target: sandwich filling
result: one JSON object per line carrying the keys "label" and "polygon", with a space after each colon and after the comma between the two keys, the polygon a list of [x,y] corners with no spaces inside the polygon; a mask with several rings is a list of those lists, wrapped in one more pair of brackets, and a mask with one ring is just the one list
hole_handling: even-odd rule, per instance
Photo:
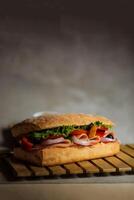
{"label": "sandwich filling", "polygon": [[56,147],[66,147],[75,145],[84,146],[91,146],[100,142],[107,143],[116,141],[115,135],[113,131],[112,130],[112,126],[110,125],[103,124],[102,122],[98,121],[95,122],[88,125],[76,126],[64,126],[47,129],[31,132],[26,135],[21,136],[21,138],[18,138],[20,144],[22,148],[28,151],[36,150],[37,149],[55,146]]}

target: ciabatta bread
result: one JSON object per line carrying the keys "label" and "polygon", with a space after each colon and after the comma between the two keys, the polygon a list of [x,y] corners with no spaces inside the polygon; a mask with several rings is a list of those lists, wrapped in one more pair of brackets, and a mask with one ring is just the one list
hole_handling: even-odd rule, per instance
{"label": "ciabatta bread", "polygon": [[28,152],[23,149],[19,147],[14,149],[14,156],[19,159],[22,160],[27,161],[33,164],[40,166],[50,166],[63,164],[68,163],[81,161],[85,160],[89,160],[93,159],[100,158],[108,156],[111,156],[119,152],[120,148],[120,145],[118,141],[114,141],[116,142],[104,143],[102,143],[102,142],[92,146],[88,146],[86,147],[76,145],[64,148],[49,146],[51,147],[46,147],[46,148],[34,151]]}
{"label": "ciabatta bread", "polygon": [[105,124],[106,125],[114,125],[112,121],[102,116],[95,116],[87,114],[80,114],[74,113],[68,114],[68,113],[66,114],[50,114],[44,115],[37,117],[35,117],[28,119],[25,120],[20,123],[19,123],[12,127],[11,131],[13,136],[15,137],[19,136],[23,134],[26,134],[33,131],[38,131],[44,129],[53,128],[61,126],[66,126],[77,125],[75,126],[87,125],[94,122],[99,121]]}

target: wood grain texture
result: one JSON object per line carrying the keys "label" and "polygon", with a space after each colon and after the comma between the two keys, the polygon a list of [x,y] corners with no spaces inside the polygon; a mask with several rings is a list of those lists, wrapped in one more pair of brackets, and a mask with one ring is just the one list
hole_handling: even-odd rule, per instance
{"label": "wood grain texture", "polygon": [[121,172],[126,171],[131,171],[132,169],[132,168],[122,161],[114,156],[110,157],[105,158],[105,160],[109,162],[111,164],[116,167],[117,171]]}
{"label": "wood grain texture", "polygon": [[15,160],[7,159],[8,162],[17,176],[20,177],[27,177],[32,176],[32,172],[22,163],[19,162]]}
{"label": "wood grain texture", "polygon": [[96,159],[91,161],[93,162],[93,163],[98,166],[101,170],[101,172],[115,172],[116,170],[116,168],[109,164],[109,163],[102,159]]}
{"label": "wood grain texture", "polygon": [[9,167],[9,170],[12,169],[11,175],[12,174],[18,177],[40,177],[59,176],[65,175],[68,176],[69,174],[72,175],[84,174],[84,177],[86,174],[107,173],[116,172],[117,174],[120,172],[133,172],[134,168],[134,162],[133,153],[134,149],[133,148],[128,146],[129,145],[121,145],[121,151],[114,156],[90,160],[83,161],[61,165],[52,166],[48,167],[40,167],[29,164],[25,164],[24,162],[20,162],[19,160],[13,159],[10,157],[6,158],[8,157],[2,158],[6,160],[5,164],[9,164],[6,166]]}
{"label": "wood grain texture", "polygon": [[131,148],[126,145],[121,145],[121,151],[125,152],[126,153],[134,158],[134,149]]}
{"label": "wood grain texture", "polygon": [[134,144],[130,144],[126,146],[133,148],[131,149],[134,149]]}
{"label": "wood grain texture", "polygon": [[96,173],[100,172],[99,168],[98,168],[90,162],[88,161],[80,161],[82,162],[77,162],[80,167],[83,168],[84,172],[89,173]]}
{"label": "wood grain texture", "polygon": [[83,172],[82,168],[81,168],[77,165],[74,163],[70,163],[72,164],[65,164],[64,166],[67,170],[69,174],[82,174]]}
{"label": "wood grain texture", "polygon": [[130,156],[126,154],[125,153],[120,151],[116,156],[117,157],[130,166],[134,169],[134,159]]}
{"label": "wood grain texture", "polygon": [[29,167],[33,172],[35,176],[48,176],[50,174],[48,170],[44,167],[40,167],[31,165],[29,165]]}
{"label": "wood grain texture", "polygon": [[53,167],[49,167],[50,171],[51,171],[52,175],[62,175],[66,174],[66,170],[60,166],[51,166]]}

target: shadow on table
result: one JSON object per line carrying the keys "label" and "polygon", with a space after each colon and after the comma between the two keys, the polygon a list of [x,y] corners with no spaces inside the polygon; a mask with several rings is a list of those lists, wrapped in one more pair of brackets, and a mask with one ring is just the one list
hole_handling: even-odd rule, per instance
{"label": "shadow on table", "polygon": [[11,128],[3,128],[1,129],[2,141],[0,143],[0,147],[5,148],[12,149],[13,148],[13,144],[15,144],[15,140],[12,136],[10,129]]}

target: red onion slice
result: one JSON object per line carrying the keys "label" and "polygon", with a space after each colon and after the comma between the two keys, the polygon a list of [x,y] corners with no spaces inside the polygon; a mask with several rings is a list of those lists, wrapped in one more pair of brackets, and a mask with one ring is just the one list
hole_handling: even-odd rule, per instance
{"label": "red onion slice", "polygon": [[110,131],[111,130],[107,130],[106,132],[105,130],[105,133],[103,137],[107,137],[108,135],[112,135],[114,139],[115,137],[115,133]]}
{"label": "red onion slice", "polygon": [[107,143],[108,142],[113,142],[117,140],[115,139],[107,138],[103,137],[102,139],[101,137],[101,142]]}
{"label": "red onion slice", "polygon": [[[106,131],[104,136],[102,137],[101,138],[101,142],[108,143],[109,142],[113,142],[117,140],[115,137],[115,134],[113,132],[107,131]],[[113,138],[109,138],[106,136],[111,135],[113,136]]]}

